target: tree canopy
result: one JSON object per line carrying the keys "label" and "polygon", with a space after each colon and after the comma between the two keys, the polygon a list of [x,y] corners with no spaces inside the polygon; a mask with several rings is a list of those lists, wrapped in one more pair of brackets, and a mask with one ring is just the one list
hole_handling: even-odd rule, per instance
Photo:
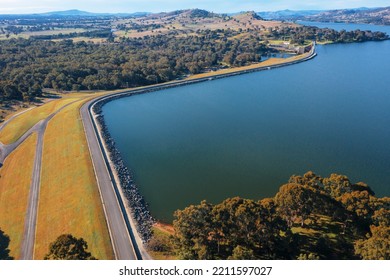
{"label": "tree canopy", "polygon": [[40,95],[43,88],[51,88],[58,91],[83,90],[106,90],[131,87],[165,82],[191,74],[195,74],[204,70],[225,65],[239,66],[254,62],[258,62],[263,54],[270,50],[261,41],[260,36],[256,34],[248,34],[237,39],[238,31],[226,30],[211,31],[207,30],[185,37],[178,37],[171,35],[164,35],[148,36],[141,38],[124,38],[118,43],[97,44],[83,41],[75,43],[69,39],[56,42],[36,39],[15,39],[0,41],[0,73],[2,78],[0,82],[0,97],[7,99],[23,99],[28,100]]}
{"label": "tree canopy", "polygon": [[[256,259],[279,258],[286,258],[286,252],[288,252],[288,246],[291,241],[291,232],[284,221],[274,213],[273,209],[268,209],[262,203],[236,197],[228,199],[217,205],[213,205],[203,201],[200,205],[190,206],[185,209],[175,213],[176,219],[174,222],[175,234],[173,241],[180,257],[184,259],[234,259],[251,258]],[[269,207],[275,207],[268,204]]]}
{"label": "tree canopy", "polygon": [[96,259],[91,255],[91,253],[87,251],[88,247],[87,242],[82,238],[77,238],[69,234],[63,234],[58,237],[54,242],[50,244],[49,253],[45,256],[44,260],[92,260]]}
{"label": "tree canopy", "polygon": [[7,235],[0,229],[0,260],[10,260],[14,258],[10,256],[10,252],[9,248],[10,240],[9,236]]}
{"label": "tree canopy", "polygon": [[182,210],[176,211],[173,225],[175,232],[172,241],[179,258],[186,259],[390,259],[390,226],[390,198],[377,198],[369,186],[363,183],[352,184],[345,175],[333,174],[324,178],[312,172],[308,172],[302,176],[291,176],[288,183],[281,186],[279,191],[274,198],[268,198],[257,201],[236,197],[227,199],[218,204],[213,204],[203,201],[198,205],[192,205]]}

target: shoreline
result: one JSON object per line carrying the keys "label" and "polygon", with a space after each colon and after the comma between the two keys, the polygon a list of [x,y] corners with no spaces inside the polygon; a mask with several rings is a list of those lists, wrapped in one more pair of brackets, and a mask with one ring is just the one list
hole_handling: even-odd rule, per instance
{"label": "shoreline", "polygon": [[107,103],[115,99],[167,89],[182,86],[228,77],[265,70],[282,67],[299,63],[312,59],[316,56],[315,47],[315,43],[309,52],[296,57],[285,59],[280,62],[266,65],[262,64],[252,65],[207,73],[195,75],[183,80],[167,82],[167,83],[148,86],[112,93],[108,95],[98,97],[91,102],[88,111],[95,127],[95,133],[101,144],[101,151],[104,155],[106,162],[113,184],[115,185],[118,201],[122,201],[123,205],[122,210],[123,214],[129,223],[128,226],[129,234],[138,252],[139,257],[143,259],[151,259],[143,245],[149,241],[152,236],[152,226],[158,222],[155,220],[148,209],[148,205],[144,198],[139,192],[138,188],[133,179],[132,173],[125,164],[119,151],[116,147],[115,142],[112,138],[109,132],[102,113],[102,107]]}

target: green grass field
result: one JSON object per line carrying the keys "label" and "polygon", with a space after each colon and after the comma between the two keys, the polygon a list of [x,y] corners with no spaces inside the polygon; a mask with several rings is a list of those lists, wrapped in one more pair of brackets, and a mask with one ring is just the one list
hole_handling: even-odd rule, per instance
{"label": "green grass field", "polygon": [[79,112],[80,107],[87,100],[82,100],[70,105],[57,114],[49,123],[44,138],[44,145],[40,196],[35,251],[35,259],[42,259],[48,251],[49,246],[60,234],[69,233],[79,238],[81,237],[87,242],[92,255],[99,259],[113,259],[113,253],[99,193]]}
{"label": "green grass field", "polygon": [[32,174],[33,164],[35,156],[35,148],[37,137],[35,133],[28,138],[12,153],[8,157],[0,169],[0,227],[10,238],[10,244],[11,256],[19,260],[22,239],[24,228],[24,224],[27,207]]}

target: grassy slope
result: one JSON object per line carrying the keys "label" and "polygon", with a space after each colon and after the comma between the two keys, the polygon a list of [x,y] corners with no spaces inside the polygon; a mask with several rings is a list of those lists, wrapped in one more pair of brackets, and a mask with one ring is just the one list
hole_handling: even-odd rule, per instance
{"label": "grassy slope", "polygon": [[44,119],[65,105],[77,100],[73,98],[65,98],[63,99],[55,100],[22,114],[18,116],[8,124],[6,126],[0,133],[0,141],[5,144],[9,144],[14,142],[18,139],[28,130],[41,120]]}
{"label": "grassy slope", "polygon": [[10,238],[10,245],[11,255],[17,260],[20,256],[20,250],[24,227],[24,223],[28,201],[29,192],[31,181],[32,171],[35,154],[35,147],[37,136],[35,133],[27,139],[14,152],[9,155],[4,164],[0,169],[0,227]]}
{"label": "grassy slope", "polygon": [[237,67],[219,70],[213,72],[209,72],[200,74],[196,74],[191,76],[187,78],[189,80],[194,79],[211,77],[217,75],[228,74],[236,72],[241,71],[256,69],[262,67],[266,67],[273,66],[284,63],[295,61],[301,59],[306,56],[308,55],[306,54],[302,54],[304,55],[299,55],[284,59],[282,58],[271,58],[263,62],[257,63],[252,64],[247,66]]}
{"label": "grassy slope", "polygon": [[90,252],[98,259],[112,259],[113,255],[109,235],[94,173],[79,113],[79,109],[86,100],[82,100],[67,107],[50,121],[45,134],[44,144],[41,185],[36,239],[35,258],[41,260],[48,251],[49,244],[55,240],[60,234],[69,233],[82,238],[88,242]]}

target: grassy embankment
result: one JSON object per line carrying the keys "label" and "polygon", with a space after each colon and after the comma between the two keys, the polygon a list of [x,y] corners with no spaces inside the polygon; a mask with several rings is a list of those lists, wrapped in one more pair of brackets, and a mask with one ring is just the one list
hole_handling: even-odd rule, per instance
{"label": "grassy embankment", "polygon": [[89,99],[84,99],[70,105],[57,114],[49,123],[44,138],[44,143],[41,184],[35,250],[35,259],[42,259],[48,251],[49,246],[60,234],[69,233],[77,237],[81,237],[87,242],[92,255],[99,259],[113,259],[113,254],[108,231],[90,156],[79,112],[80,107]]}
{"label": "grassy embankment", "polygon": [[297,61],[308,56],[308,53],[305,53],[305,54],[294,56],[287,58],[271,58],[265,61],[259,63],[255,63],[250,65],[225,69],[209,72],[193,75],[187,78],[189,80],[201,78],[206,78],[215,76],[220,75],[231,74],[237,72],[252,70],[254,70],[263,67],[271,67],[273,66],[291,62]]}
{"label": "grassy embankment", "polygon": [[9,144],[14,142],[18,139],[27,131],[37,123],[41,120],[43,120],[63,106],[78,99],[72,98],[64,98],[49,102],[41,106],[28,111],[18,116],[5,126],[5,127],[0,133],[0,141],[4,144]]}
{"label": "grassy embankment", "polygon": [[11,153],[4,163],[3,167],[0,168],[0,227],[10,238],[10,244],[9,249],[11,250],[10,255],[16,259],[20,258],[20,249],[23,236],[25,216],[28,205],[28,200],[35,154],[35,147],[37,139],[36,133],[34,133],[21,144],[16,150]]}

